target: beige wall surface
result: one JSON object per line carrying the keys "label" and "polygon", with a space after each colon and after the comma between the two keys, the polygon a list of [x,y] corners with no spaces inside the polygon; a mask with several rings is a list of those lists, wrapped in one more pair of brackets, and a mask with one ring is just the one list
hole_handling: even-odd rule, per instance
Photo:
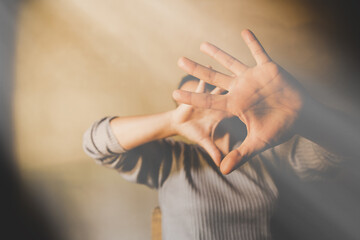
{"label": "beige wall surface", "polygon": [[[273,58],[296,76],[306,86],[310,88],[316,78],[316,85],[326,84],[332,94],[339,83],[333,78],[338,68],[339,51],[331,51],[328,43],[314,27],[321,20],[309,12],[306,7],[293,1],[239,0],[228,1],[212,0],[171,0],[136,0],[130,1],[108,0],[28,0],[21,4],[17,32],[15,96],[14,101],[14,113],[16,137],[16,154],[23,179],[34,197],[48,214],[51,222],[62,231],[66,239],[76,240],[115,239],[150,239],[150,217],[152,209],[157,205],[157,195],[155,191],[126,182],[116,172],[97,165],[82,152],[82,134],[96,120],[109,115],[128,115],[154,113],[168,110],[175,107],[170,94],[184,74],[177,66],[177,59],[183,55],[223,70],[220,66],[198,50],[201,41],[210,41],[251,65],[254,61],[240,36],[241,29],[248,28],[253,30]],[[319,98],[331,101],[326,95],[319,94]]]}

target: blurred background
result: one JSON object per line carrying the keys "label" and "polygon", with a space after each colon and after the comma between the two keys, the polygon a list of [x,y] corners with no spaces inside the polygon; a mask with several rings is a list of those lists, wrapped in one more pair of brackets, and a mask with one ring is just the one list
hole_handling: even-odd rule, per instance
{"label": "blurred background", "polygon": [[[158,204],[156,191],[127,182],[114,171],[99,166],[82,152],[82,135],[91,124],[104,116],[145,114],[166,111],[175,107],[170,94],[184,74],[177,66],[177,58],[184,56],[226,72],[222,67],[199,51],[200,43],[208,40],[251,66],[255,63],[240,36],[241,29],[248,28],[254,31],[272,58],[290,72],[315,96],[321,101],[355,116],[359,116],[359,28],[358,9],[353,1],[342,1],[250,0],[156,0],[152,1],[142,0],[125,1],[113,0],[0,0],[0,39],[1,175],[3,232],[11,235],[13,239],[22,239],[26,236],[32,239],[89,239],[150,239],[151,210]],[[359,198],[358,173],[353,169],[348,169],[336,186],[336,198],[322,197],[331,202],[338,209],[325,217],[333,216],[330,226],[338,227],[340,232],[351,239],[357,235],[359,209],[354,207]]]}

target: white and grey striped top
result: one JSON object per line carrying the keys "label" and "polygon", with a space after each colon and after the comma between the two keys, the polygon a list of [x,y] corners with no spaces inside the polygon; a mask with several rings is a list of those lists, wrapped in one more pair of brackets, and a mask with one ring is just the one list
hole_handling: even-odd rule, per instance
{"label": "white and grey striped top", "polygon": [[296,136],[287,142],[257,155],[250,161],[230,174],[225,176],[221,174],[206,152],[199,146],[174,140],[170,138],[151,142],[127,151],[118,143],[109,123],[113,117],[106,117],[94,123],[84,134],[83,145],[85,152],[100,164],[115,169],[126,179],[130,181],[143,184],[158,190],[160,207],[162,212],[162,232],[164,240],[173,239],[185,240],[190,239],[204,239],[208,240],[219,239],[225,240],[254,239],[271,239],[270,222],[278,197],[278,190],[270,173],[269,168],[281,171],[287,171],[302,180],[312,180],[326,177],[329,173],[333,173],[341,159],[306,139]]}

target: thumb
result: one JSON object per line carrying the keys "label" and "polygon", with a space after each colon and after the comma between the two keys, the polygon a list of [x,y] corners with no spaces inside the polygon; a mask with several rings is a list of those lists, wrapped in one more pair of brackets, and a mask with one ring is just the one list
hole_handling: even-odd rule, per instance
{"label": "thumb", "polygon": [[228,154],[226,156],[222,161],[220,165],[220,171],[224,174],[228,174],[232,172],[234,170],[238,168],[258,153],[261,152],[266,149],[266,146],[265,142],[256,140],[256,138],[254,138],[248,135],[243,142],[238,148],[233,150]]}

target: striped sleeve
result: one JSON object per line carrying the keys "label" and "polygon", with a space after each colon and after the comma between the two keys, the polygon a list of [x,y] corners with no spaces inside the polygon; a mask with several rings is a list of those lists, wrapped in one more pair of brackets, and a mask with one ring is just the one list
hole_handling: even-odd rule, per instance
{"label": "striped sleeve", "polygon": [[[118,142],[110,126],[110,121],[115,117],[106,117],[94,123],[85,133],[83,137],[83,148],[86,154],[95,159],[98,164],[117,170],[127,181],[144,184],[151,188],[157,188],[162,185],[169,175],[171,171],[176,171],[180,169],[184,158],[184,152],[189,150],[189,146],[182,142],[171,139],[172,138],[154,141],[147,143],[130,150],[125,150]],[[192,151],[194,154],[198,151]]]}
{"label": "striped sleeve", "polygon": [[106,162],[106,159],[112,155],[121,153],[125,152],[124,148],[119,144],[110,126],[110,121],[117,117],[105,117],[100,120],[96,122],[87,130],[83,136],[83,148],[86,154],[95,159],[99,162]]}
{"label": "striped sleeve", "polygon": [[318,145],[305,138],[299,136],[295,136],[287,142],[266,151],[264,154],[267,158],[273,159],[276,161],[275,165],[279,165],[288,168],[290,167],[302,180],[319,180],[333,178],[338,174],[341,168],[340,166],[344,160],[343,158],[330,152]]}

